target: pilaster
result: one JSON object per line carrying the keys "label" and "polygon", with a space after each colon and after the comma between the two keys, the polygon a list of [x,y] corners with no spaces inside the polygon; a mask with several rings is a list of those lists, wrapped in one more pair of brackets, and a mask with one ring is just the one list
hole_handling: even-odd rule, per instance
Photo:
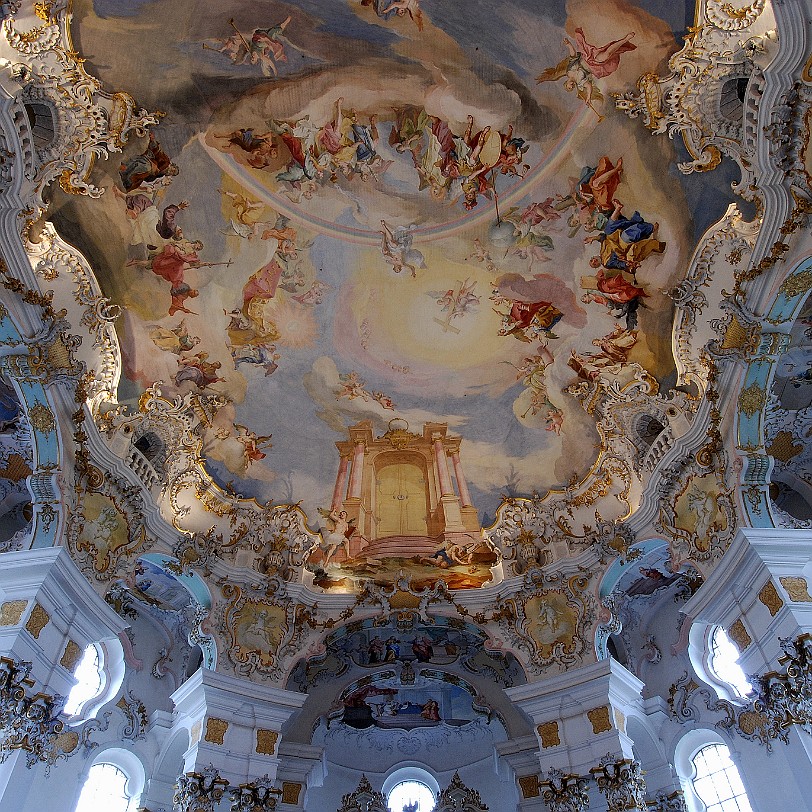
{"label": "pilaster", "polygon": [[129,625],[112,610],[77,568],[64,548],[44,548],[0,554],[0,657],[13,658],[31,664],[30,678],[39,692],[67,695],[75,682],[72,672],[86,647],[91,643],[114,639]]}
{"label": "pilaster", "polygon": [[256,781],[266,776],[272,781],[276,780],[280,764],[279,744],[283,725],[304,703],[306,695],[259,684],[201,668],[171,695],[176,708],[176,726],[189,729],[190,746],[185,756],[184,772],[201,772],[206,766],[213,765],[221,778],[234,787],[244,783]]}
{"label": "pilaster", "polygon": [[617,662],[610,658],[566,672],[551,678],[505,690],[510,699],[532,719],[540,745],[539,764],[544,774],[553,769],[559,769],[566,773],[585,775],[609,753],[617,760],[633,758],[632,741],[626,733],[626,718],[639,702],[643,683]]}
{"label": "pilaster", "polygon": [[684,607],[683,612],[700,628],[721,623],[740,650],[739,662],[745,673],[762,675],[780,669],[780,660],[785,655],[780,640],[793,640],[812,630],[812,532],[794,530],[742,528],[738,533],[724,557],[701,588]]}

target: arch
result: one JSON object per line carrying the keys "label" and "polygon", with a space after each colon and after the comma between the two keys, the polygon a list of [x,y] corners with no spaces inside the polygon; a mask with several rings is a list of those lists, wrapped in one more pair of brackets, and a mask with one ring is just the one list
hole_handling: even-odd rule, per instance
{"label": "arch", "polygon": [[123,682],[126,667],[123,647],[119,638],[111,638],[106,640],[90,644],[86,650],[95,649],[98,656],[98,671],[100,678],[100,684],[98,690],[91,696],[80,703],[69,717],[68,724],[73,725],[83,724],[87,720],[95,717],[101,709],[105,705],[117,695]]}
{"label": "arch", "polygon": [[168,450],[164,441],[155,431],[146,430],[137,434],[133,437],[132,444],[140,453],[159,475],[163,476],[165,463],[168,455]]}
{"label": "arch", "polygon": [[[82,791],[86,785],[95,767],[103,765],[112,765],[126,775],[124,790],[129,800],[127,812],[137,809],[146,783],[146,770],[141,760],[135,753],[113,745],[96,752],[95,756],[81,776],[81,782],[75,797],[73,808],[80,802]],[[86,812],[83,808],[76,812]]]}
{"label": "arch", "polygon": [[440,786],[434,775],[424,766],[415,761],[405,764],[401,764],[393,768],[387,773],[382,786],[382,792],[389,802],[390,795],[397,786],[406,782],[416,782],[425,786],[429,789],[436,801],[440,791]]}
{"label": "arch", "polygon": [[714,633],[722,627],[718,624],[694,620],[689,631],[689,641],[688,652],[691,663],[697,676],[715,689],[717,694],[722,698],[738,704],[746,703],[746,698],[739,694],[734,686],[717,675],[711,665],[711,659]]}
{"label": "arch", "polygon": [[144,797],[142,806],[151,808],[164,806],[168,808],[172,807],[172,798],[175,784],[178,778],[185,770],[185,758],[191,744],[190,731],[185,727],[180,727],[168,740],[155,759],[154,766]]}
{"label": "arch", "polygon": [[744,103],[750,79],[749,75],[730,77],[723,83],[720,90],[719,105],[719,113],[727,120],[736,123],[742,123],[744,116]]}
{"label": "arch", "polygon": [[[751,453],[747,455],[744,467],[740,474],[740,481],[748,485],[748,498],[740,501],[746,517],[746,523],[753,527],[773,527],[780,526],[772,512],[772,501],[769,496],[769,487],[775,458],[765,453]],[[797,263],[785,277],[763,319],[766,324],[780,325],[780,332],[788,336],[792,326],[800,314],[810,293],[810,288],[802,282],[812,270],[812,257],[808,257]],[[775,377],[780,351],[787,348],[775,346],[773,357],[761,355],[745,363],[739,392],[767,393],[771,390]],[[744,406],[747,398],[739,398],[739,405],[735,417],[736,447],[741,448],[762,448],[765,442],[763,413],[764,406],[755,410]],[[796,279],[799,284],[793,284]]]}
{"label": "arch", "polygon": [[56,138],[57,130],[57,122],[55,110],[52,105],[41,100],[31,100],[23,102],[27,116],[35,149],[38,154],[46,152],[53,144]]}
{"label": "arch", "polygon": [[36,548],[53,547],[64,533],[65,500],[61,499],[55,472],[63,469],[62,439],[59,412],[55,409],[51,395],[41,380],[31,373],[28,363],[28,356],[20,353],[27,350],[29,343],[17,326],[7,308],[1,308],[0,313],[0,372],[13,391],[15,397],[21,406],[30,429],[32,456],[32,474],[27,478],[33,513],[26,546]]}
{"label": "arch", "polygon": [[656,439],[667,427],[655,416],[647,413],[638,416],[634,424],[636,438],[646,449],[651,447]]}
{"label": "arch", "polygon": [[[690,812],[704,812],[707,808],[695,788],[694,781],[696,774],[694,759],[699,751],[709,746],[718,745],[725,748],[741,780],[742,773],[738,768],[734,753],[726,742],[717,731],[705,728],[697,728],[686,733],[677,743],[673,763],[683,789],[684,797]],[[749,810],[749,799],[746,809]]]}

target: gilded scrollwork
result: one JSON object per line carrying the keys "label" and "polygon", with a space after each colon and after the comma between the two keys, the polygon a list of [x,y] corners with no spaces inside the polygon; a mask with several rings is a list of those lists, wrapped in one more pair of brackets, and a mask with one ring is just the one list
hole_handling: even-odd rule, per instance
{"label": "gilded scrollwork", "polygon": [[797,726],[808,733],[812,730],[812,717],[810,699],[812,695],[812,635],[804,634],[794,640],[780,639],[783,652],[783,672],[770,672],[761,676],[749,678],[755,693],[743,704],[736,704],[727,700],[716,698],[710,689],[702,687],[687,673],[673,684],[669,690],[668,704],[672,717],[678,721],[700,720],[700,712],[695,705],[701,700],[709,712],[723,715],[716,726],[763,745],[771,752],[774,740],[789,743],[789,731],[792,726]]}
{"label": "gilded scrollwork", "polygon": [[524,577],[522,587],[510,597],[496,603],[494,618],[501,632],[516,650],[524,653],[528,668],[536,674],[553,667],[564,669],[584,662],[592,648],[587,642],[592,625],[597,617],[597,602],[589,590],[590,578],[586,571],[564,574],[532,570]]}
{"label": "gilded scrollwork", "polygon": [[551,812],[584,812],[589,808],[588,778],[574,774],[568,774],[558,769],[551,769],[548,773],[547,778],[540,783],[544,788],[541,796]]}
{"label": "gilded scrollwork", "polygon": [[149,720],[147,709],[143,702],[130,691],[125,690],[116,705],[124,715],[127,721],[121,733],[122,738],[134,741],[145,739]]}
{"label": "gilded scrollwork", "polygon": [[280,678],[282,674],[282,659],[279,651],[296,635],[304,633],[301,626],[294,628],[295,608],[279,589],[280,585],[275,584],[267,590],[256,585],[244,588],[230,583],[222,583],[221,590],[223,597],[227,602],[218,618],[222,618],[221,624],[228,643],[226,654],[237,673],[243,676],[259,676],[265,678]]}
{"label": "gilded scrollwork", "polygon": [[388,812],[388,807],[386,797],[380,792],[373,790],[366,776],[362,775],[361,779],[355,791],[347,794],[343,796],[341,806],[338,812]]}
{"label": "gilded scrollwork", "polygon": [[766,0],[753,0],[749,3],[741,6],[735,3],[719,0],[708,0],[705,6],[705,16],[710,24],[724,31],[739,31],[748,28],[757,20],[764,10],[766,5]]}
{"label": "gilded scrollwork", "polygon": [[457,812],[457,810],[466,810],[466,812],[487,812],[488,807],[482,800],[478,791],[465,785],[456,771],[449,785],[441,791],[433,812]]}
{"label": "gilded scrollwork", "polygon": [[680,459],[661,469],[657,491],[659,499],[659,517],[655,526],[670,539],[672,564],[677,568],[685,559],[704,564],[718,560],[732,541],[738,524],[733,493],[725,478],[727,467],[727,456],[721,445],[721,439],[718,429],[711,428],[706,436],[706,442],[690,456]]}
{"label": "gilded scrollwork", "polygon": [[191,771],[179,776],[173,798],[174,808],[180,812],[213,812],[218,806],[220,801],[225,798],[229,782],[221,777],[213,764],[199,771]]}
{"label": "gilded scrollwork", "polygon": [[267,774],[261,778],[229,789],[231,812],[268,812],[276,808],[277,803],[283,791],[273,786],[273,782]]}
{"label": "gilded scrollwork", "polygon": [[[769,60],[769,54],[776,38],[774,33],[753,33],[749,31],[764,10],[764,0],[756,0],[748,6],[738,7],[730,3],[711,0],[704,7],[704,15],[687,34],[683,48],[669,59],[670,73],[665,78],[648,72],[638,80],[636,92],[614,94],[617,107],[633,118],[641,118],[645,127],[653,133],[681,136],[691,160],[678,164],[680,170],[687,174],[712,170],[720,165],[723,155],[736,160],[742,170],[742,180],[733,186],[739,194],[749,200],[754,198],[755,140],[752,135],[763,78],[762,68]],[[722,111],[722,98],[736,94],[739,100],[737,115]]]}
{"label": "gilded scrollwork", "polygon": [[647,810],[645,799],[645,783],[640,765],[637,761],[626,759],[619,759],[608,753],[600,762],[598,766],[590,770],[599,790],[606,797],[608,812],[624,812],[624,810]]}
{"label": "gilded scrollwork", "polygon": [[103,90],[101,82],[86,71],[84,62],[71,43],[70,31],[71,13],[68,0],[37,4],[40,11],[33,26],[23,30],[16,16],[7,17],[2,24],[2,32],[7,42],[24,60],[11,65],[11,75],[20,85],[18,99],[21,104],[38,104],[50,109],[53,122],[54,136],[50,143],[38,145],[32,187],[28,191],[29,224],[35,221],[44,208],[42,193],[55,178],[65,192],[99,197],[103,192],[88,180],[94,161],[120,151],[130,134],[146,135],[147,128],[158,123],[161,113],[151,114],[137,107],[131,97],[123,93],[110,94]]}
{"label": "gilded scrollwork", "polygon": [[109,581],[122,575],[129,559],[144,549],[147,539],[147,533],[144,521],[144,504],[142,489],[108,476],[103,479],[98,488],[79,489],[81,499],[69,518],[66,541],[77,563],[89,576],[99,581]]}

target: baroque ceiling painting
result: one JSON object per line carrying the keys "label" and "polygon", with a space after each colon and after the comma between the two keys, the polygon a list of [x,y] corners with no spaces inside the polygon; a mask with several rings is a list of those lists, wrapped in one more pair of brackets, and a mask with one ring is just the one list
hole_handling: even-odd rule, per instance
{"label": "baroque ceiling painting", "polygon": [[[248,681],[262,697],[286,696],[295,724],[257,716],[255,755],[275,759],[277,746],[325,748],[325,761],[350,770],[348,750],[360,747],[373,763],[448,748],[450,769],[489,761],[496,749],[517,769],[522,736],[552,753],[569,746],[566,717],[546,716],[546,696],[581,669],[624,667],[624,691],[644,679],[678,717],[680,684],[661,675],[677,661],[689,671],[706,588],[726,577],[720,562],[746,529],[808,529],[812,520],[812,314],[808,252],[812,76],[802,12],[764,0],[724,2],[449,0],[15,0],[0,5],[0,554],[62,548],[85,588],[115,612],[127,675],[120,710],[137,739],[144,717],[132,691],[155,697],[148,709],[193,708],[190,679]],[[595,707],[580,697],[594,735],[630,735],[614,690]],[[177,741],[204,748],[236,737],[234,720],[201,716]],[[795,572],[763,587],[758,599],[772,614],[809,593]],[[724,625],[744,652],[757,632],[741,609],[730,609]],[[0,618],[28,616],[18,603],[0,602]],[[48,628],[49,610],[38,604],[27,623]],[[372,792],[364,777],[345,807]]]}
{"label": "baroque ceiling painting", "polygon": [[[91,179],[101,194],[91,200],[55,199],[55,222],[93,258],[101,290],[122,311],[116,323],[123,361],[117,400],[132,406],[151,387],[165,399],[198,398],[210,403],[196,433],[208,488],[271,505],[297,504],[322,539],[306,561],[316,587],[345,590],[368,578],[391,583],[404,566],[420,588],[442,577],[454,589],[492,583],[500,552],[480,532],[494,521],[503,498],[547,493],[580,482],[600,463],[605,443],[596,420],[573,393],[573,387],[596,385],[666,394],[679,384],[671,346],[672,289],[689,261],[695,224],[686,201],[690,191],[673,168],[675,149],[614,109],[613,98],[645,71],[665,63],[683,19],[675,10],[664,20],[622,1],[597,21],[584,3],[502,4],[480,18],[464,6],[375,3],[236,4],[201,15],[198,3],[176,3],[157,18],[154,3],[97,2],[78,6],[82,55],[107,86],[125,89],[160,116],[156,127],[95,168]],[[708,210],[724,211],[724,193],[706,199]],[[613,519],[631,511],[633,503],[619,499]]]}

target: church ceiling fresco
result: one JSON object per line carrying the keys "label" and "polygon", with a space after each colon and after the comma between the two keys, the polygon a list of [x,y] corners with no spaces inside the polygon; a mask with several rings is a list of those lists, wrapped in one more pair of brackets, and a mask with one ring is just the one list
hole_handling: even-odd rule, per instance
{"label": "church ceiling fresco", "polygon": [[[757,428],[782,463],[773,505],[793,507],[808,485],[790,470],[805,459],[809,309],[800,315],[770,394],[759,356],[741,390],[738,446],[732,453],[723,433],[729,430],[728,364],[748,357],[763,336],[739,296],[779,261],[783,243],[760,237],[761,218],[729,201],[737,161],[742,180],[734,191],[755,203],[754,145],[743,143],[777,36],[763,4],[729,12],[715,0],[700,8],[610,0],[598,16],[587,1],[445,4],[418,0],[234,3],[83,0],[71,6],[74,50],[99,80],[86,107],[58,98],[45,69],[29,75],[13,64],[48,189],[48,222],[21,223],[32,276],[22,287],[0,265],[0,283],[40,310],[52,326],[33,338],[5,342],[30,347],[31,373],[20,359],[5,363],[24,388],[35,446],[30,469],[60,470],[66,520],[33,504],[34,519],[59,532],[80,567],[125,612],[128,605],[180,620],[207,663],[249,678],[320,694],[339,677],[362,727],[341,735],[379,732],[389,721],[381,701],[417,677],[487,680],[507,687],[604,656],[623,623],[623,611],[677,599],[713,570],[739,526],[736,483]],[[49,122],[110,120],[73,160],[45,161]],[[480,720],[455,709],[437,719],[430,689],[396,700],[407,728],[459,719],[467,732]],[[56,368],[44,380],[68,382],[66,401],[46,397],[39,377],[44,357]],[[33,12],[2,27],[13,49]],[[54,48],[46,56],[68,72],[74,51]],[[780,235],[796,232],[804,221],[794,208]],[[36,5],[43,32],[55,27],[46,5]],[[786,289],[809,290],[801,270]],[[686,78],[701,63],[702,81]]]}
{"label": "church ceiling fresco", "polygon": [[[594,420],[565,388],[576,382],[603,379],[622,388],[642,378],[655,389],[676,383],[671,346],[672,301],[663,293],[678,281],[691,254],[693,225],[670,142],[654,138],[614,108],[613,97],[674,53],[685,18],[680,7],[661,19],[633,3],[613,1],[598,18],[585,3],[472,5],[366,2],[231,4],[226,8],[179,1],[157,14],[154,2],[77,3],[78,49],[107,86],[124,89],[149,108],[166,112],[158,127],[95,170],[94,182],[106,191],[98,200],[57,201],[56,223],[90,255],[105,294],[123,309],[117,325],[125,363],[118,397],[131,402],[156,381],[167,398],[192,392],[223,395],[225,402],[206,427],[202,449],[208,470],[220,485],[273,504],[300,502],[312,527],[335,533],[329,510],[340,462],[335,443],[348,440],[348,428],[369,420],[375,438],[396,426],[418,435],[428,423],[442,425],[460,441],[461,469],[481,524],[492,521],[503,494],[530,495],[583,477],[594,463],[600,439]],[[334,568],[358,552],[336,550]]]}

